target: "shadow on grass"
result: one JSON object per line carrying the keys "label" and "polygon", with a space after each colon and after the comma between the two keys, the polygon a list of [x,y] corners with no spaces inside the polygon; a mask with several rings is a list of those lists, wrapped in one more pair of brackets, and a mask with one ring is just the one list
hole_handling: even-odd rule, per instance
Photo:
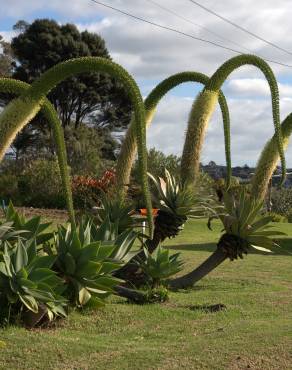
{"label": "shadow on grass", "polygon": [[[253,248],[250,248],[249,254],[262,255],[267,255],[271,256],[278,255],[284,255],[291,256],[292,258],[292,238],[287,238],[283,239],[280,239],[275,242],[281,247],[273,247],[272,250],[273,253],[268,253],[258,251]],[[216,247],[216,243],[201,243],[199,244],[185,244],[173,245],[167,246],[168,249],[176,251],[183,251],[204,252],[209,252],[211,253],[215,251]]]}

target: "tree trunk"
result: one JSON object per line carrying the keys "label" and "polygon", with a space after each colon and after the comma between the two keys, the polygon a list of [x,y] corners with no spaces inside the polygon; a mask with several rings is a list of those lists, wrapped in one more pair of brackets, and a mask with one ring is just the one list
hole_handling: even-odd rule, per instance
{"label": "tree trunk", "polygon": [[204,277],[223,262],[228,256],[228,254],[220,248],[216,247],[218,248],[211,255],[207,260],[206,260],[198,267],[196,269],[185,275],[170,281],[168,286],[173,289],[181,289],[193,286],[193,285]]}

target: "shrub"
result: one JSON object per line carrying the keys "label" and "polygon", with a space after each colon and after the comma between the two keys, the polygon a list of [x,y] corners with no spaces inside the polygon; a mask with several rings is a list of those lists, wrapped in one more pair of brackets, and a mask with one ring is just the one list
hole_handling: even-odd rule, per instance
{"label": "shrub", "polygon": [[99,205],[103,193],[109,194],[112,192],[115,182],[115,172],[112,168],[108,170],[105,170],[101,177],[98,179],[91,176],[74,176],[72,179],[72,189],[74,204],[76,208],[83,209],[90,209],[94,206]]}
{"label": "shrub", "polygon": [[266,215],[271,217],[271,222],[284,223],[288,222],[288,221],[287,217],[282,215],[275,212],[271,212],[267,213],[268,214]]}
{"label": "shrub", "polygon": [[279,214],[284,216],[288,216],[291,213],[292,209],[292,188],[283,188],[279,189],[273,188],[272,193],[272,211]]}
{"label": "shrub", "polygon": [[26,206],[30,206],[42,208],[66,208],[66,203],[61,181],[60,173],[58,164],[56,160],[51,160],[39,159],[30,162],[24,171],[18,184],[19,189],[23,205]]}
{"label": "shrub", "polygon": [[15,202],[19,202],[18,178],[16,175],[12,174],[3,174],[1,175],[0,176],[0,196],[1,200],[4,200],[6,204],[7,203],[11,200]]}

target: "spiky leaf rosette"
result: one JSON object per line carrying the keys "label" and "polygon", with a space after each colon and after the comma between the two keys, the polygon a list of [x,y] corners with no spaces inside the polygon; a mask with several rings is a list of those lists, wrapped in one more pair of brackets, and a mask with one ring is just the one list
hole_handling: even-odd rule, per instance
{"label": "spiky leaf rosette", "polygon": [[165,168],[165,178],[156,178],[148,172],[148,174],[152,181],[155,187],[155,192],[153,192],[154,201],[158,208],[159,208],[157,216],[155,219],[155,234],[159,233],[161,241],[168,237],[169,238],[177,236],[182,229],[189,216],[190,217],[199,217],[206,216],[210,210],[210,206],[211,198],[202,195],[202,193],[181,185],[169,171]]}
{"label": "spiky leaf rosette", "polygon": [[275,244],[271,238],[280,235],[285,235],[285,233],[275,230],[273,230],[270,224],[272,220],[272,216],[262,216],[261,213],[263,206],[263,201],[255,199],[244,190],[242,190],[239,197],[235,198],[232,194],[225,192],[223,196],[224,202],[223,213],[221,207],[218,216],[224,227],[224,233],[221,237],[217,245],[220,248],[226,253],[231,260],[239,258],[243,258],[243,254],[247,254],[250,247],[263,252],[271,252],[270,248]]}
{"label": "spiky leaf rosette", "polygon": [[159,246],[151,255],[145,247],[144,252],[147,259],[138,261],[139,266],[146,275],[149,280],[151,281],[152,287],[156,287],[160,285],[162,281],[177,273],[182,270],[183,262],[179,259],[180,253],[170,255],[168,249],[164,249]]}

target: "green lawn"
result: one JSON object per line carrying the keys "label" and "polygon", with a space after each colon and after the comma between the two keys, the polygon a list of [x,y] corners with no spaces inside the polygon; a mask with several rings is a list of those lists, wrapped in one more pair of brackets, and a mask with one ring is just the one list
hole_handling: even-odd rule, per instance
{"label": "green lawn", "polygon": [[[292,369],[292,240],[287,239],[282,243],[283,248],[275,250],[275,254],[263,255],[252,253],[243,260],[233,262],[227,261],[191,290],[171,294],[170,301],[164,304],[140,306],[127,304],[121,299],[113,297],[105,309],[71,313],[68,319],[52,329],[28,331],[22,328],[13,327],[0,331],[0,369],[42,369],[71,370],[100,369],[104,370],[143,369],[214,369],[218,370],[233,369]],[[214,223],[214,232],[209,231],[203,221],[193,221],[188,224],[180,237],[166,243],[174,251],[181,251],[185,262],[185,272],[206,258],[213,249],[220,233],[219,223]],[[203,309],[204,305],[219,304],[225,304],[226,309],[218,312],[209,312]],[[277,224],[284,231],[292,237],[292,224]]]}

